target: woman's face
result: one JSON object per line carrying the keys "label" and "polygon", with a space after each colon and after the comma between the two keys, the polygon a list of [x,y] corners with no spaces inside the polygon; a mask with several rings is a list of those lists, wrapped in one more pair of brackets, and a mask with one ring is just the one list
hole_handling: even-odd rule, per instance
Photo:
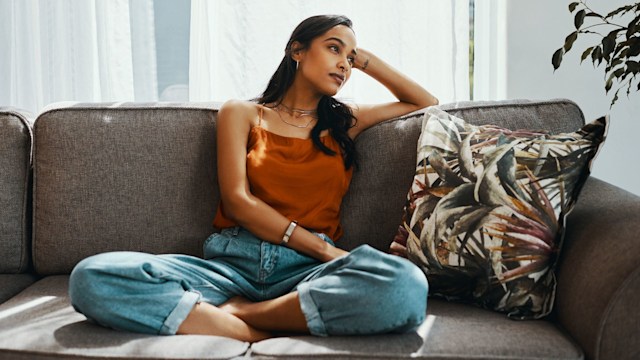
{"label": "woman's face", "polygon": [[322,94],[332,96],[338,92],[350,77],[353,64],[356,53],[356,40],[354,32],[348,27],[343,25],[337,25],[313,40],[308,48],[300,52],[299,64],[297,76],[302,76],[314,87]]}

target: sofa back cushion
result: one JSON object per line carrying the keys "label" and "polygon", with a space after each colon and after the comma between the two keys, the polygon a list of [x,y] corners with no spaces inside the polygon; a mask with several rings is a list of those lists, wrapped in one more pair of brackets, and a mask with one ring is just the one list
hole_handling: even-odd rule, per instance
{"label": "sofa back cushion", "polygon": [[29,230],[28,226],[30,222],[29,206],[27,201],[31,168],[31,133],[30,124],[26,113],[12,108],[0,107],[0,249],[0,274],[19,273],[25,271],[29,265]]}
{"label": "sofa back cushion", "polygon": [[[69,273],[76,263],[85,257],[105,251],[130,250],[157,253],[182,253],[200,256],[202,243],[215,230],[212,225],[219,196],[217,185],[215,123],[219,104],[207,103],[172,104],[124,104],[78,104],[44,111],[36,121],[34,131],[34,218],[33,253],[35,269],[41,274]],[[356,171],[342,207],[344,236],[338,245],[349,250],[365,242],[386,252],[401,220],[402,211],[415,171],[416,147],[424,111],[418,112],[384,123],[364,131],[355,143],[360,153],[360,169]],[[441,107],[476,124],[492,123],[509,128],[547,129],[553,133],[574,131],[585,123],[582,113],[576,104],[565,99],[539,102],[513,101],[456,103]]]}
{"label": "sofa back cushion", "polygon": [[[343,203],[342,215],[344,231],[344,236],[340,244],[344,248],[351,249],[363,243],[368,243],[379,250],[387,251],[400,224],[407,194],[415,174],[417,143],[421,130],[422,119],[426,111],[422,110],[401,118],[380,124],[365,131],[356,139],[356,146],[360,155],[360,169],[354,172],[352,183]],[[584,123],[584,115],[576,104],[567,100],[532,101],[518,100],[509,101],[464,102],[441,105],[442,109],[475,125],[493,124],[513,130],[521,129],[546,130],[553,134],[577,131]]]}
{"label": "sofa back cushion", "polygon": [[212,223],[218,198],[215,157],[215,104],[79,104],[50,109],[39,116],[34,124],[34,234],[33,239],[34,265],[39,274],[69,273],[77,262],[86,257],[97,253],[118,250],[129,250],[156,253],[182,253],[200,256],[202,243],[213,231]]}

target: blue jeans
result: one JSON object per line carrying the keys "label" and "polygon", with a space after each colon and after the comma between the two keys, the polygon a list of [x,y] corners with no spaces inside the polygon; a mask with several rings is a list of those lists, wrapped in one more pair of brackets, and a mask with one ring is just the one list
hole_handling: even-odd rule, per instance
{"label": "blue jeans", "polygon": [[[238,295],[253,301],[265,301],[297,290],[310,333],[317,336],[371,334],[412,331],[425,319],[428,286],[424,273],[408,260],[381,252],[367,245],[360,246],[347,255],[324,263],[288,248],[260,240],[244,229],[237,227],[224,230],[209,237],[204,244],[204,259],[185,255],[156,255],[133,252],[115,252],[99,254],[85,259],[74,268],[70,278],[69,293],[73,307],[88,318],[104,326],[122,330],[154,334],[175,334],[196,303],[203,301],[217,306]],[[326,235],[316,234],[326,241],[334,244]]]}

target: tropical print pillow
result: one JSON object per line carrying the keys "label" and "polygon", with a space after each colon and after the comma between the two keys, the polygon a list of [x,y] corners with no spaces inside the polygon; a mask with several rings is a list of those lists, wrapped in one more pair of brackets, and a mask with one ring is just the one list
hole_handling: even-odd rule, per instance
{"label": "tropical print pillow", "polygon": [[606,135],[608,116],[598,119],[574,133],[551,135],[537,131],[513,131],[495,126],[474,126],[437,108],[432,108],[425,114],[418,146],[417,168],[404,211],[403,221],[394,240],[407,248],[407,256],[426,273],[430,286],[430,295],[457,301],[471,302],[482,307],[506,313],[510,318],[523,319],[540,318],[550,313],[554,301],[556,284],[554,269],[562,241],[566,215],[570,212],[583,185],[589,175],[591,164]]}

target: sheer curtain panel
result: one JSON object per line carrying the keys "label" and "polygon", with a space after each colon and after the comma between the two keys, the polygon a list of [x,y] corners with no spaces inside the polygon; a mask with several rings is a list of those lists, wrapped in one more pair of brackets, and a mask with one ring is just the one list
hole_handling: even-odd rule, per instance
{"label": "sheer curtain panel", "polygon": [[507,39],[506,24],[506,2],[500,1],[475,1],[474,49],[474,79],[473,100],[487,100],[504,99],[506,95],[506,43]]}
{"label": "sheer curtain panel", "polygon": [[[417,81],[437,96],[442,103],[469,99],[469,0],[463,0],[374,0],[368,1],[352,0],[299,1],[295,0],[192,0],[189,80],[190,84],[190,101],[223,101],[231,98],[248,99],[258,96],[263,90],[284,54],[284,47],[295,26],[305,18],[318,14],[343,14],[352,19],[359,46],[370,50]],[[388,91],[360,72],[356,70],[350,81],[337,96],[349,101],[362,102],[374,102],[394,100]]]}
{"label": "sheer curtain panel", "polygon": [[0,89],[0,105],[10,105],[26,109],[36,113],[49,103],[60,101],[153,101],[157,99],[157,85],[152,0],[0,0]]}

